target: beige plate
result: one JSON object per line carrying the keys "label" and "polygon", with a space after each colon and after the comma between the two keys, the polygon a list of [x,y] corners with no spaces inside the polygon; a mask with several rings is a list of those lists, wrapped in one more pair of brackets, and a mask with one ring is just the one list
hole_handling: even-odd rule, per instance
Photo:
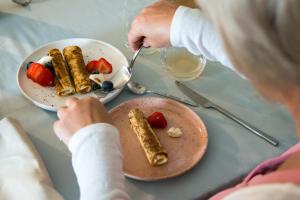
{"label": "beige plate", "polygon": [[[208,142],[208,138],[206,128],[204,124],[197,114],[187,107],[175,101],[167,99],[152,97],[147,98],[139,98],[125,102],[110,111],[114,122],[120,131],[120,135],[124,158],[124,174],[128,177],[140,180],[149,181],[165,179],[177,176],[186,172],[196,165],[205,153]],[[136,136],[130,127],[127,113],[134,108],[138,108],[144,112],[145,116],[148,116],[152,113],[158,111],[164,114],[168,123],[168,127],[162,130],[154,129],[168,154],[168,163],[162,166],[154,167],[149,164]],[[179,138],[170,138],[166,132],[172,126],[181,128],[183,132],[183,136]]]}

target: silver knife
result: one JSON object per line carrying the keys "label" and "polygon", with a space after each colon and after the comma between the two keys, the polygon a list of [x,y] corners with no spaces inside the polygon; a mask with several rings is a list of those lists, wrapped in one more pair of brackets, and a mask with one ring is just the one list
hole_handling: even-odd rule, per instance
{"label": "silver knife", "polygon": [[233,120],[252,132],[253,133],[259,137],[263,139],[274,146],[278,146],[279,142],[274,138],[270,136],[262,131],[254,127],[243,120],[237,117],[228,111],[212,102],[198,93],[191,89],[181,82],[177,81],[175,81],[175,83],[183,93],[189,97],[194,101],[200,105],[205,108],[210,108],[218,111]]}

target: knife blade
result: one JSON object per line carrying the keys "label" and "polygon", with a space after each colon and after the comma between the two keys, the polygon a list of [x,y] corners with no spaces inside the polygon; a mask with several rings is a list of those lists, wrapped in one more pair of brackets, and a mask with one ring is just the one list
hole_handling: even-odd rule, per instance
{"label": "knife blade", "polygon": [[199,94],[185,85],[181,82],[177,81],[175,81],[175,83],[184,94],[190,98],[196,103],[204,107],[204,108],[208,108],[214,105],[212,102],[203,96]]}
{"label": "knife blade", "polygon": [[223,108],[215,104],[203,96],[199,94],[181,82],[177,81],[175,81],[175,83],[184,94],[189,97],[194,101],[205,108],[211,108],[223,114],[239,124],[250,131],[257,136],[263,139],[274,146],[278,146],[279,142],[274,138],[270,136],[262,131],[254,127],[247,122],[239,118]]}

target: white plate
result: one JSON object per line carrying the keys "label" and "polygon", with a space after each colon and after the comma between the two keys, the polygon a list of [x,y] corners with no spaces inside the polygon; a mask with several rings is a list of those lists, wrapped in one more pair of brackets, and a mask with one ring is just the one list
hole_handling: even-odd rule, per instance
{"label": "white plate", "polygon": [[[55,87],[43,87],[38,84],[27,78],[26,73],[26,63],[39,60],[43,56],[47,55],[48,51],[53,48],[57,48],[62,51],[64,47],[72,45],[78,45],[82,50],[85,63],[86,64],[91,60],[99,59],[101,57],[105,58],[112,64],[113,68],[113,72],[105,77],[108,79],[117,71],[123,66],[128,66],[128,62],[126,58],[122,52],[113,46],[107,43],[100,41],[92,39],[78,38],[70,39],[61,40],[49,43],[39,48],[32,53],[27,57],[24,60],[20,65],[17,75],[17,81],[20,89],[24,96],[31,101],[37,106],[50,111],[56,111],[59,107],[63,106],[65,101],[69,97],[59,97],[55,95]],[[107,103],[113,99],[121,92],[123,88],[112,92],[99,100],[103,103]],[[79,94],[71,95],[80,98],[90,96],[97,97],[93,92],[86,94]]]}

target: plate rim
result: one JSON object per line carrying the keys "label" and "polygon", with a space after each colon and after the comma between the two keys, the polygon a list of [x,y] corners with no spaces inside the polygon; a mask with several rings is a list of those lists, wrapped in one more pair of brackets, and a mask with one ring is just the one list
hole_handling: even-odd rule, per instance
{"label": "plate rim", "polygon": [[162,180],[166,180],[180,176],[186,173],[191,170],[201,161],[205,154],[207,150],[209,140],[208,136],[208,132],[206,126],[204,122],[201,118],[197,113],[187,106],[181,103],[171,99],[159,97],[148,96],[146,97],[140,97],[127,100],[119,104],[113,108],[109,110],[110,115],[113,111],[114,111],[118,109],[119,107],[123,106],[132,101],[137,101],[143,99],[156,99],[161,100],[170,101],[178,105],[179,106],[184,108],[190,111],[195,116],[199,119],[201,123],[206,134],[205,135],[206,143],[204,147],[202,147],[203,149],[203,153],[201,157],[194,163],[190,166],[182,171],[177,172],[179,173],[174,173],[173,175],[169,176],[164,176],[156,178],[142,178],[138,176],[133,175],[129,173],[126,173],[123,169],[123,174],[127,177],[135,180],[149,182],[153,182]]}
{"label": "plate rim", "polygon": [[[108,46],[113,49],[124,57],[126,61],[126,64],[129,65],[128,59],[127,58],[121,50],[114,46],[104,41],[90,38],[85,38],[80,37],[76,38],[67,38],[59,40],[52,41],[40,46],[36,48],[32,51],[22,59],[18,66],[18,69],[16,74],[16,78],[19,90],[20,90],[23,95],[24,96],[35,105],[43,109],[53,112],[57,112],[57,108],[45,105],[35,100],[28,95],[26,93],[21,86],[20,83],[21,70],[23,65],[28,58],[29,57],[34,53],[41,49],[46,47],[54,43],[64,42],[68,41],[77,40],[87,40],[99,43],[101,43]],[[101,101],[100,97],[99,100],[100,101],[104,104],[109,102],[111,100],[118,96],[124,88],[125,86],[115,91],[115,95],[112,99],[104,101]]]}

